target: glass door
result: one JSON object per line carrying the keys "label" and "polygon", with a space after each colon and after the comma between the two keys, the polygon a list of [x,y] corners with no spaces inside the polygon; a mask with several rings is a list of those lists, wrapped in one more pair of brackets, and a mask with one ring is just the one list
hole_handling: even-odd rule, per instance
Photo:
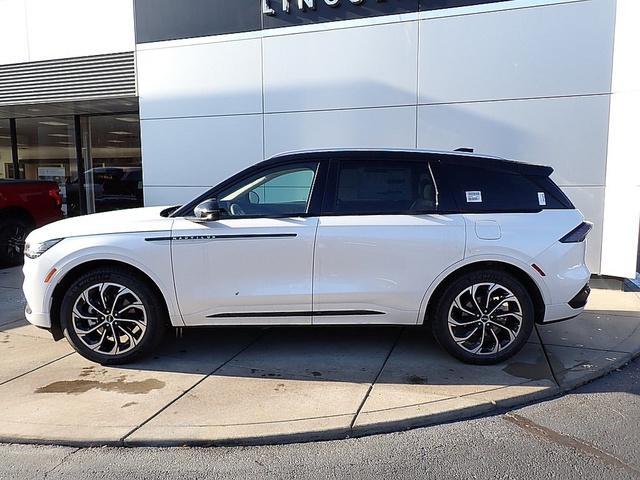
{"label": "glass door", "polygon": [[143,206],[143,193],[139,119],[137,114],[121,114],[119,115],[104,115],[83,117],[80,122],[81,126],[87,213],[101,212]]}
{"label": "glass door", "polygon": [[13,159],[12,154],[12,147],[10,129],[10,121],[7,119],[0,119],[0,180],[7,179],[11,179],[15,178]]}
{"label": "glass door", "polygon": [[63,213],[67,216],[79,215],[83,213],[78,194],[79,181],[75,147],[75,134],[74,117],[70,116],[50,117],[22,118],[16,119],[16,129],[19,172],[19,178],[30,180],[44,180],[57,182],[60,188]]}

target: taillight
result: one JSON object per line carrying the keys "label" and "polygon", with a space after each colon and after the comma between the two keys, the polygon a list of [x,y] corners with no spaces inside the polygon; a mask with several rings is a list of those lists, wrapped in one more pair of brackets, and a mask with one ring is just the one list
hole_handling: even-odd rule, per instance
{"label": "taillight", "polygon": [[590,222],[584,222],[570,232],[559,240],[562,243],[579,243],[585,240],[586,237],[593,227],[593,224]]}
{"label": "taillight", "polygon": [[56,187],[51,189],[48,192],[49,196],[53,199],[56,206],[56,207],[60,207],[62,204],[62,199],[59,192],[59,189],[60,188]]}

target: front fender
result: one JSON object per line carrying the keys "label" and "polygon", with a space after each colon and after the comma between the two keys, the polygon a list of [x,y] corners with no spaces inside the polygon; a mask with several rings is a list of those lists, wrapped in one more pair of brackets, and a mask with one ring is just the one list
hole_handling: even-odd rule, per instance
{"label": "front fender", "polygon": [[[147,275],[156,285],[165,299],[172,324],[176,326],[184,326],[178,306],[173,283],[170,246],[169,242],[146,242],[144,234],[117,234],[92,237],[84,237],[68,238],[56,246],[56,260],[51,262],[47,272],[56,267],[56,272],[46,289],[43,300],[43,311],[50,313],[53,296],[56,286],[75,268],[92,261],[110,261],[122,263],[135,268]],[[57,247],[64,248],[61,252]]]}

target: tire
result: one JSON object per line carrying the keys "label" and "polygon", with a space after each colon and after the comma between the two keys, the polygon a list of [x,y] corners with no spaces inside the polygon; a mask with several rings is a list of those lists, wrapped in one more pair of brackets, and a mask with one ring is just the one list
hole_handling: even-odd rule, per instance
{"label": "tire", "polygon": [[0,266],[16,266],[22,264],[24,259],[24,244],[26,237],[31,229],[30,224],[21,218],[11,217],[0,220]]}
{"label": "tire", "polygon": [[147,283],[125,269],[107,267],[93,270],[76,279],[69,287],[61,302],[60,321],[62,330],[66,338],[76,351],[89,360],[105,365],[125,364],[149,354],[156,349],[162,338],[166,325],[166,314],[160,306],[164,303]]}
{"label": "tire", "polygon": [[[448,285],[436,303],[431,323],[433,334],[439,344],[450,354],[466,363],[481,365],[497,364],[515,355],[525,344],[532,332],[534,324],[534,309],[532,300],[527,290],[519,280],[509,273],[498,270],[486,270],[463,274]],[[472,293],[477,301],[473,302]],[[481,311],[477,313],[479,306]]]}

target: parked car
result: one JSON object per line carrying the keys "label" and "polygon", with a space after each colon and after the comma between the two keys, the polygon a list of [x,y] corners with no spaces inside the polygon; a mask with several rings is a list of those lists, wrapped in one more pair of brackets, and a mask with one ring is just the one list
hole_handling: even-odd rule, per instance
{"label": "parked car", "polygon": [[498,363],[517,353],[528,339],[534,324],[568,319],[581,313],[588,299],[590,274],[584,262],[585,240],[591,226],[549,177],[553,168],[461,153],[354,150],[305,152],[281,155],[243,170],[182,207],[147,207],[64,220],[36,230],[27,237],[24,290],[28,303],[26,314],[29,321],[67,339],[85,358],[104,364],[124,363],[154,350],[166,326],[184,327],[228,325],[413,325],[429,323],[437,341],[451,354],[467,363],[484,364]]}
{"label": "parked car", "polygon": [[33,229],[62,218],[61,205],[62,201],[58,186],[55,182],[18,180],[0,180],[0,266],[13,266],[22,263],[25,237]]}
{"label": "parked car", "polygon": [[[114,210],[139,207],[143,204],[142,191],[142,167],[96,167],[85,172],[86,184],[93,191],[95,211],[99,213]],[[79,180],[75,178],[66,184],[66,197],[71,209],[79,211],[81,202],[79,191]]]}

